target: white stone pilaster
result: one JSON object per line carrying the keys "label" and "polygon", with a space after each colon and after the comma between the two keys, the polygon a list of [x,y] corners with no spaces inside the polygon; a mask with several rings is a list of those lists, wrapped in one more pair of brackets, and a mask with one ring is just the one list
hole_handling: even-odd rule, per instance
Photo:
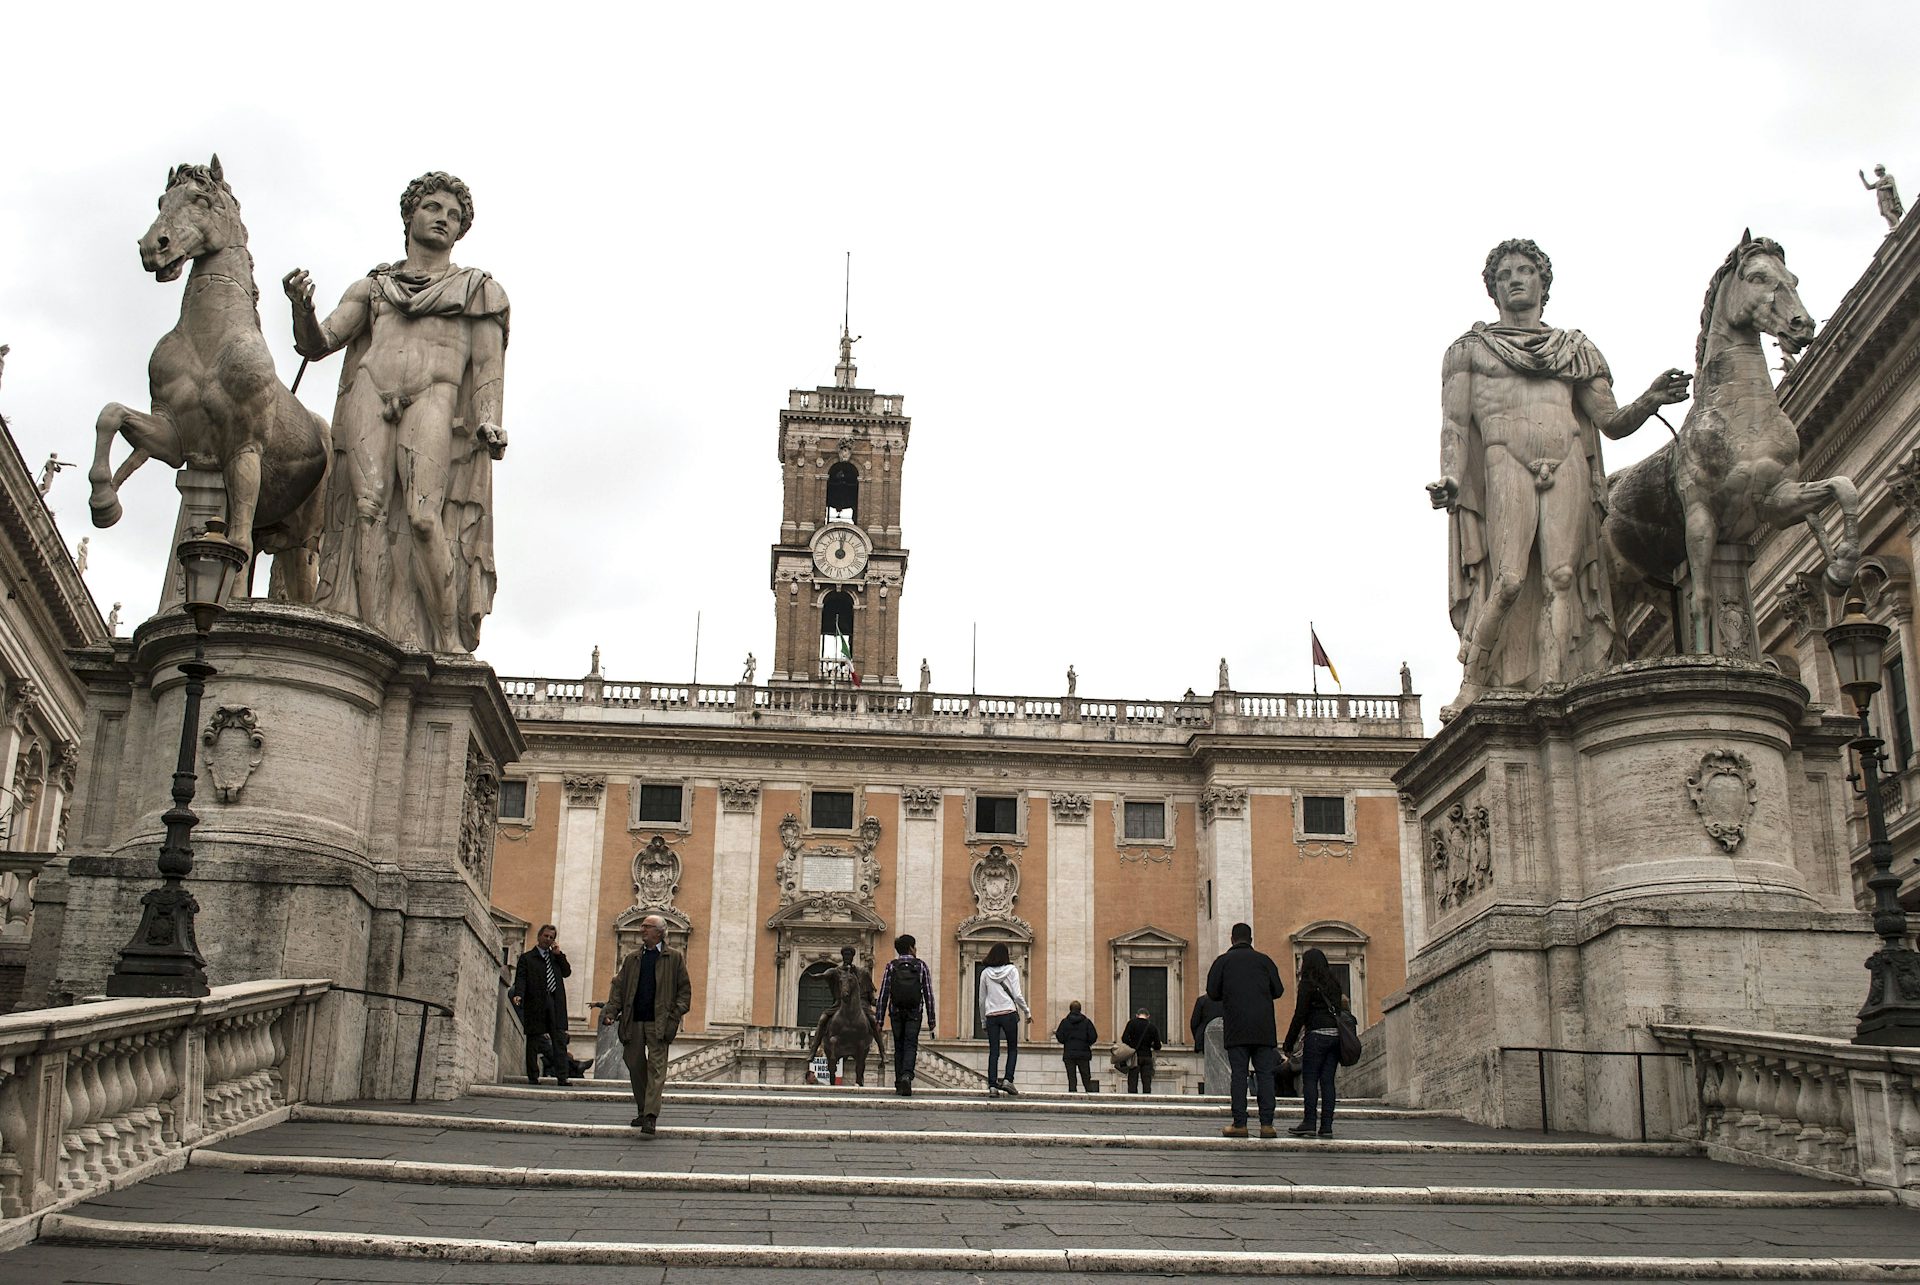
{"label": "white stone pilaster", "polygon": [[576,970],[568,985],[569,1017],[584,1022],[589,1017],[591,1001],[604,993],[610,978],[597,977],[598,903],[604,841],[604,780],[597,790],[586,791],[563,785],[564,813],[560,825],[551,921],[557,929],[562,951],[587,966]]}
{"label": "white stone pilaster", "polygon": [[757,789],[751,792],[751,804],[742,783],[728,783],[735,788],[723,791],[717,805],[708,947],[706,1025],[751,1025],[753,1018],[753,983],[761,919],[758,907],[758,847],[760,812]]}
{"label": "white stone pilaster", "polygon": [[[917,953],[927,964],[937,986],[943,975],[944,945],[942,895],[942,819],[945,797],[930,807],[915,800],[926,795],[911,788],[901,791],[899,815],[899,877],[895,891],[894,932],[914,935]],[[944,1017],[943,1031],[954,1032],[954,1015],[941,1015],[936,1002],[936,1018]]]}
{"label": "white stone pilaster", "polygon": [[1254,912],[1250,805],[1235,816],[1218,815],[1203,830],[1202,857],[1212,888],[1212,920],[1206,920],[1203,903],[1200,940],[1205,944],[1201,957],[1210,960],[1230,947],[1230,927],[1237,922],[1253,923]]}
{"label": "white stone pilaster", "polygon": [[[1093,826],[1083,807],[1076,818],[1063,821],[1060,813],[1049,805],[1047,819],[1048,878],[1047,883],[1047,993],[1050,1009],[1063,1012],[1067,1002],[1078,999],[1091,1008],[1095,989],[1094,890]],[[1046,799],[1044,795],[1033,799],[1036,807]]]}

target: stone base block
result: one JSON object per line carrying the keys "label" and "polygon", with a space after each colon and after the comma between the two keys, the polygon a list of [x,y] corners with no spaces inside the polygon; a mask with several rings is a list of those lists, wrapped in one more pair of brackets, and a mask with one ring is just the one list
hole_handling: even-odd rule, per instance
{"label": "stone base block", "polygon": [[[473,660],[404,651],[351,620],[296,606],[250,603],[229,609],[204,643],[213,667],[195,736],[198,760],[194,870],[186,883],[199,902],[198,941],[213,985],[286,977],[328,977],[340,986],[421,998],[453,1011],[428,1018],[420,1094],[444,1099],[495,1073],[499,935],[489,911],[495,781],[524,746],[491,669]],[[89,722],[76,792],[76,842],[67,860],[44,877],[48,947],[29,963],[28,989],[50,999],[99,992],[139,918],[139,898],[152,886],[184,706],[177,664],[193,654],[195,639],[184,618],[169,615],[76,660],[89,689]],[[419,1003],[336,990],[321,1007],[315,1097],[407,1097],[419,1043]]]}
{"label": "stone base block", "polygon": [[[1866,993],[1864,962],[1875,940],[1852,903],[1846,861],[1846,743],[1852,723],[1808,708],[1806,689],[1767,668],[1720,657],[1685,657],[1638,663],[1534,695],[1498,693],[1475,702],[1396,775],[1407,809],[1405,890],[1411,964],[1406,989],[1386,1005],[1388,1094],[1394,1104],[1457,1110],[1480,1122],[1539,1128],[1544,1094],[1552,1128],[1637,1136],[1643,1100],[1652,1133],[1689,1114],[1667,1108],[1670,1094],[1690,1091],[1659,1063],[1620,1054],[1659,1052],[1650,1024],[1685,1023],[1843,1036]],[[1522,1047],[1573,1050],[1545,1055],[1507,1051]]]}

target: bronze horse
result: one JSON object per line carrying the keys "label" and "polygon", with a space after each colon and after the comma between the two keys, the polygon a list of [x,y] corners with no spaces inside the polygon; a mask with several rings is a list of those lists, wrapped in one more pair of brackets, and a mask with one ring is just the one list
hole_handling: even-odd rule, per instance
{"label": "bronze horse", "polygon": [[[1857,488],[1843,476],[1808,482],[1797,479],[1801,445],[1796,428],[1779,405],[1759,336],[1771,333],[1790,357],[1806,346],[1815,333],[1780,245],[1748,231],[1717,271],[1709,283],[1697,345],[1694,399],[1675,441],[1612,477],[1604,531],[1621,588],[1629,591],[1649,582],[1664,585],[1684,562],[1689,577],[1684,626],[1675,620],[1676,649],[1687,653],[1713,651],[1710,567],[1716,543],[1750,541],[1762,523],[1779,530],[1804,520],[1827,561],[1824,579],[1836,595],[1850,584],[1860,559]],[[1821,520],[1829,506],[1838,506],[1842,523],[1839,538],[1831,541]]]}
{"label": "bronze horse", "polygon": [[856,1085],[864,1087],[866,1062],[871,1048],[884,1066],[884,1052],[878,1048],[875,1029],[864,996],[858,994],[850,970],[835,970],[833,974],[836,1002],[817,1032],[809,1050],[809,1059],[823,1051],[830,1069],[827,1083],[831,1083],[832,1068],[844,1057],[853,1060]]}
{"label": "bronze horse", "polygon": [[[300,404],[279,379],[261,329],[253,265],[239,208],[215,155],[208,166],[183,164],[170,170],[156,220],[138,243],[142,267],[162,283],[174,280],[191,260],[179,321],[158,343],[149,361],[151,414],[113,403],[102,409],[96,424],[96,452],[89,474],[91,516],[96,527],[112,527],[123,513],[116,489],[149,457],[171,466],[215,469],[224,473],[229,536],[249,552],[275,553],[270,586],[273,596],[303,603],[313,600],[323,480],[332,452],[329,422]],[[134,449],[117,470],[110,467],[109,450],[116,435],[124,435]]]}

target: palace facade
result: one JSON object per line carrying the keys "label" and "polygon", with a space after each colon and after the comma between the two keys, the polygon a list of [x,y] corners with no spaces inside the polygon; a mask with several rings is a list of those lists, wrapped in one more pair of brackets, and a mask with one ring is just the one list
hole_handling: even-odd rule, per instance
{"label": "palace facade", "polygon": [[[1424,743],[1419,697],[1248,693],[1229,688],[1169,700],[945,693],[902,685],[898,629],[909,561],[900,526],[910,425],[901,397],[862,389],[845,343],[833,385],[790,392],[778,420],[783,503],[771,556],[776,645],[766,682],[723,686],[586,677],[501,679],[529,749],[502,782],[492,895],[501,921],[515,937],[551,921],[575,966],[568,998],[581,1036],[646,914],[659,912],[688,960],[696,998],[683,1041],[809,1028],[828,1002],[824,973],[848,944],[877,975],[899,933],[913,934],[936,979],[934,1048],[977,1068],[985,1059],[972,979],[993,945],[1007,945],[1035,1009],[1033,1071],[1059,1073],[1050,1031],[1077,999],[1110,1042],[1133,1009],[1148,1007],[1170,1047],[1189,1050],[1188,1015],[1232,923],[1244,919],[1289,976],[1305,948],[1319,945],[1343,974],[1364,1025],[1403,980],[1402,818],[1390,775]],[[1161,1063],[1173,1089],[1196,1074],[1192,1057]]]}

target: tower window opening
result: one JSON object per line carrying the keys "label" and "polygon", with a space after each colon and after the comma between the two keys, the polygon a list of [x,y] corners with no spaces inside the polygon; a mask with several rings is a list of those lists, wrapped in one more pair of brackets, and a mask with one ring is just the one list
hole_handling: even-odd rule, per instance
{"label": "tower window opening", "polygon": [[833,465],[828,474],[826,494],[827,520],[857,523],[860,480],[857,468],[849,461],[839,461]]}
{"label": "tower window opening", "polygon": [[821,609],[820,640],[819,656],[822,677],[833,680],[843,679],[849,676],[850,662],[843,652],[841,641],[844,637],[850,646],[853,635],[853,602],[851,596],[843,590],[827,594]]}

